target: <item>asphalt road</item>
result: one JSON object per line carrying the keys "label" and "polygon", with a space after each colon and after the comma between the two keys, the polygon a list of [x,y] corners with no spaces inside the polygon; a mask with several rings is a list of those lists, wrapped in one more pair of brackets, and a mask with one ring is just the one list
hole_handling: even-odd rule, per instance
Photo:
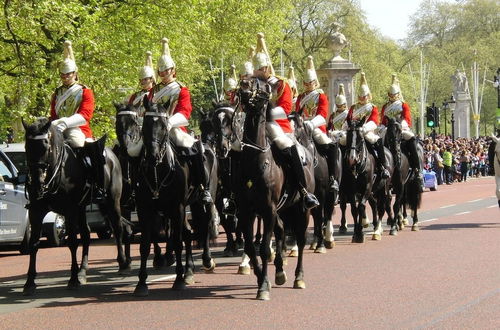
{"label": "asphalt road", "polygon": [[[439,187],[437,192],[425,192],[419,216],[421,227],[420,232],[412,232],[407,228],[394,237],[385,232],[382,241],[367,241],[363,244],[351,244],[351,232],[344,236],[335,235],[336,246],[325,254],[316,254],[308,250],[305,254],[306,290],[292,289],[295,259],[289,257],[286,269],[289,281],[281,287],[274,286],[274,266],[269,267],[272,284],[271,301],[256,301],[256,278],[252,275],[236,275],[239,258],[222,258],[223,239],[213,246],[217,265],[215,273],[208,274],[198,271],[195,276],[196,283],[183,291],[171,291],[173,268],[157,271],[149,267],[150,295],[139,299],[132,294],[137,281],[139,258],[138,243],[132,246],[133,270],[129,276],[118,275],[113,242],[94,239],[90,251],[90,268],[88,282],[76,292],[65,289],[69,276],[70,255],[68,248],[44,248],[39,251],[37,289],[35,297],[26,298],[21,294],[29,257],[19,255],[15,249],[1,248],[0,253],[0,329],[55,328],[101,329],[106,328],[199,328],[218,329],[235,328],[343,328],[347,329],[360,328],[500,328],[500,213],[494,193],[494,179],[490,177]],[[337,207],[333,222],[338,226],[340,216]],[[201,252],[195,249],[195,258],[198,266]]]}

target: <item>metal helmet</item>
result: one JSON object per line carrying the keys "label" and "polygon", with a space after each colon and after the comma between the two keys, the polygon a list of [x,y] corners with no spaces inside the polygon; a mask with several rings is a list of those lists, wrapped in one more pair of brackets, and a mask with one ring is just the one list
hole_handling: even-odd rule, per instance
{"label": "metal helmet", "polygon": [[240,66],[240,68],[239,72],[240,76],[249,75],[249,76],[253,75],[254,67],[252,63],[252,60],[255,54],[255,48],[256,47],[252,46],[249,48],[247,60]]}
{"label": "metal helmet", "polygon": [[72,72],[76,72],[78,69],[76,65],[75,59],[72,47],[72,42],[68,40],[67,39],[64,43],[63,60],[59,65],[59,69],[60,73],[65,74]]}
{"label": "metal helmet", "polygon": [[317,81],[318,80],[314,65],[313,58],[312,56],[308,56],[307,59],[306,70],[304,78],[304,82],[307,83],[309,83],[315,80]]}
{"label": "metal helmet", "polygon": [[234,64],[232,64],[230,68],[230,73],[224,82],[224,90],[227,91],[231,91],[236,89],[238,84],[238,82],[236,74],[236,68]]}
{"label": "metal helmet", "polygon": [[342,105],[347,104],[347,99],[346,101],[344,86],[343,84],[339,84],[339,92],[335,99],[335,104],[338,105]]}
{"label": "metal helmet", "polygon": [[139,79],[152,78],[154,79],[155,75],[152,62],[152,52],[148,51],[147,50],[146,55],[145,65],[140,69],[139,74]]}
{"label": "metal helmet", "polygon": [[270,69],[271,74],[273,75],[275,74],[269,54],[266,45],[263,33],[258,33],[257,36],[257,43],[256,52],[253,58],[253,65],[255,69],[259,69],[263,67],[269,67]]}
{"label": "metal helmet", "polygon": [[401,91],[399,83],[399,81],[397,78],[396,74],[392,74],[392,82],[390,87],[388,91],[388,93],[393,95],[396,94],[400,93]]}
{"label": "metal helmet", "polygon": [[161,40],[162,44],[162,54],[159,59],[158,62],[158,71],[161,72],[171,68],[175,68],[175,64],[170,54],[170,49],[168,43],[169,42],[167,38],[164,38]]}
{"label": "metal helmet", "polygon": [[295,97],[297,93],[297,82],[294,71],[294,68],[291,64],[288,69],[286,78],[291,89],[293,94],[293,97]]}
{"label": "metal helmet", "polygon": [[358,92],[358,96],[361,97],[366,96],[370,96],[371,94],[370,90],[367,83],[366,77],[364,72],[361,72],[361,77],[360,84]]}

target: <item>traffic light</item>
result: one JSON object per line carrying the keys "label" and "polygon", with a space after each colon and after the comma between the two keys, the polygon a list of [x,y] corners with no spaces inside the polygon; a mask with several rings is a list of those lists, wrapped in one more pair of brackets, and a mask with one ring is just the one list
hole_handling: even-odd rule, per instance
{"label": "traffic light", "polygon": [[426,110],[426,119],[427,127],[429,127],[434,128],[436,123],[434,107],[427,107]]}
{"label": "traffic light", "polygon": [[439,114],[440,108],[438,107],[434,107],[435,124],[434,126],[437,127],[441,126],[440,125],[440,119]]}

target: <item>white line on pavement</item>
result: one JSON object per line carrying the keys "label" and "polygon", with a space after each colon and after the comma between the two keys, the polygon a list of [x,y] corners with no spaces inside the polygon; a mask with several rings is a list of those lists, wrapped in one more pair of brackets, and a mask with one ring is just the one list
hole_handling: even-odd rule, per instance
{"label": "white line on pavement", "polygon": [[420,223],[429,222],[438,220],[438,218],[431,218],[433,219],[423,220],[425,221],[420,221]]}
{"label": "white line on pavement", "polygon": [[488,206],[487,208],[491,208],[498,207],[497,204],[493,204],[495,205]]}
{"label": "white line on pavement", "polygon": [[457,213],[454,215],[462,215],[467,214],[472,212],[470,211],[466,211],[464,212]]}
{"label": "white line on pavement", "polygon": [[176,277],[176,275],[169,275],[167,276],[166,276],[155,279],[148,281],[147,282],[148,284],[151,283],[155,282],[171,280],[171,279],[175,279]]}
{"label": "white line on pavement", "polygon": [[470,203],[477,202],[483,200],[482,198],[480,199],[479,199],[468,201]]}
{"label": "white line on pavement", "polygon": [[448,205],[440,207],[441,209],[446,208],[452,207],[458,205],[456,204],[450,204],[452,205]]}

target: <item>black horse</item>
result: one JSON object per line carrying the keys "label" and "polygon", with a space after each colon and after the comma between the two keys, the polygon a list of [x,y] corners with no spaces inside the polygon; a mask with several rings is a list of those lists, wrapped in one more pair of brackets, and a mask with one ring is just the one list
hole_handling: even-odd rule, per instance
{"label": "black horse", "polygon": [[[90,232],[86,220],[85,207],[90,201],[90,193],[86,185],[86,171],[84,163],[64,141],[63,134],[53,127],[47,118],[41,118],[29,125],[22,121],[25,129],[27,163],[29,171],[29,179],[26,187],[29,198],[29,217],[32,233],[29,244],[30,260],[27,280],[24,286],[24,295],[31,295],[35,293],[36,260],[43,219],[50,209],[64,216],[68,237],[68,243],[71,253],[71,276],[67,288],[75,289],[81,284],[86,284],[86,272],[88,268],[88,253],[90,241]],[[130,255],[125,255],[122,243],[122,231],[130,231],[128,224],[122,221],[120,210],[120,200],[122,187],[120,162],[110,149],[106,147],[105,152],[104,185],[107,195],[99,208],[112,227],[118,248],[118,261],[120,270],[127,270],[130,266]],[[78,246],[77,234],[80,233],[83,248],[81,264],[78,268],[76,253]],[[102,143],[103,139],[95,143]],[[125,247],[128,252],[130,247]]]}
{"label": "black horse", "polygon": [[352,121],[348,120],[348,126],[346,144],[346,151],[344,155],[343,174],[340,189],[342,193],[340,198],[351,204],[351,211],[354,222],[354,234],[352,240],[353,243],[364,243],[362,219],[366,217],[366,202],[369,202],[374,215],[373,222],[375,230],[374,237],[381,234],[381,225],[376,213],[377,207],[375,199],[373,198],[372,191],[375,182],[374,178],[375,160],[373,156],[368,152],[366,143],[360,129],[363,124],[363,121]]}
{"label": "black horse", "polygon": [[[304,126],[303,118],[297,114],[293,114],[288,117],[294,122],[295,136],[300,144],[307,148],[314,157],[314,165],[315,189],[314,193],[321,205],[311,210],[314,221],[314,240],[311,245],[311,249],[315,250],[315,253],[325,253],[327,248],[334,248],[332,217],[334,210],[334,204],[337,198],[338,192],[329,190],[329,173],[327,161],[324,154],[318,151],[318,148],[312,138],[312,131],[307,131]],[[338,170],[336,178],[337,182],[341,182],[342,168],[342,161],[340,151],[336,162]]]}
{"label": "black horse", "polygon": [[[283,269],[283,257],[284,231],[282,221],[287,223],[296,237],[299,249],[299,253],[295,275],[294,288],[305,288],[303,265],[303,251],[306,240],[306,231],[309,221],[310,211],[304,208],[295,183],[290,181],[290,176],[285,169],[286,164],[280,160],[279,150],[275,155],[266,136],[266,120],[270,88],[263,82],[253,78],[247,86],[239,90],[239,98],[246,114],[242,140],[241,162],[236,174],[237,184],[235,188],[237,205],[237,214],[245,241],[245,252],[249,257],[257,278],[258,288],[257,299],[266,300],[270,299],[270,284],[267,273],[267,262],[270,255],[270,241],[274,230],[276,241],[276,249],[277,253],[274,262],[276,269],[275,283],[282,286],[286,281],[286,275]],[[253,228],[256,215],[261,215],[264,225],[264,233],[260,247],[260,255],[262,262],[262,266],[258,263],[255,247],[253,243]],[[311,156],[306,150],[307,160],[307,165],[304,170],[309,192],[314,190],[313,160]]]}
{"label": "black horse", "polygon": [[[143,102],[146,109],[142,130],[144,146],[139,167],[138,185],[136,198],[138,215],[142,231],[140,253],[141,251],[141,263],[138,282],[134,293],[139,296],[148,295],[146,263],[150,253],[151,237],[154,225],[153,220],[156,213],[160,213],[169,223],[169,235],[172,248],[175,252],[176,266],[176,278],[173,285],[173,289],[183,289],[187,285],[194,283],[194,264],[192,256],[192,244],[191,225],[186,218],[185,208],[190,203],[193,214],[193,229],[200,239],[208,240],[209,217],[201,217],[197,214],[197,210],[203,207],[195,202],[188,165],[188,157],[176,154],[181,150],[175,150],[170,142],[168,128],[168,116],[163,106],[156,104],[151,104],[146,97]],[[215,264],[210,255],[207,241],[202,258],[204,267],[208,270],[213,270]],[[184,242],[186,258],[185,270],[182,264],[182,242]]]}

